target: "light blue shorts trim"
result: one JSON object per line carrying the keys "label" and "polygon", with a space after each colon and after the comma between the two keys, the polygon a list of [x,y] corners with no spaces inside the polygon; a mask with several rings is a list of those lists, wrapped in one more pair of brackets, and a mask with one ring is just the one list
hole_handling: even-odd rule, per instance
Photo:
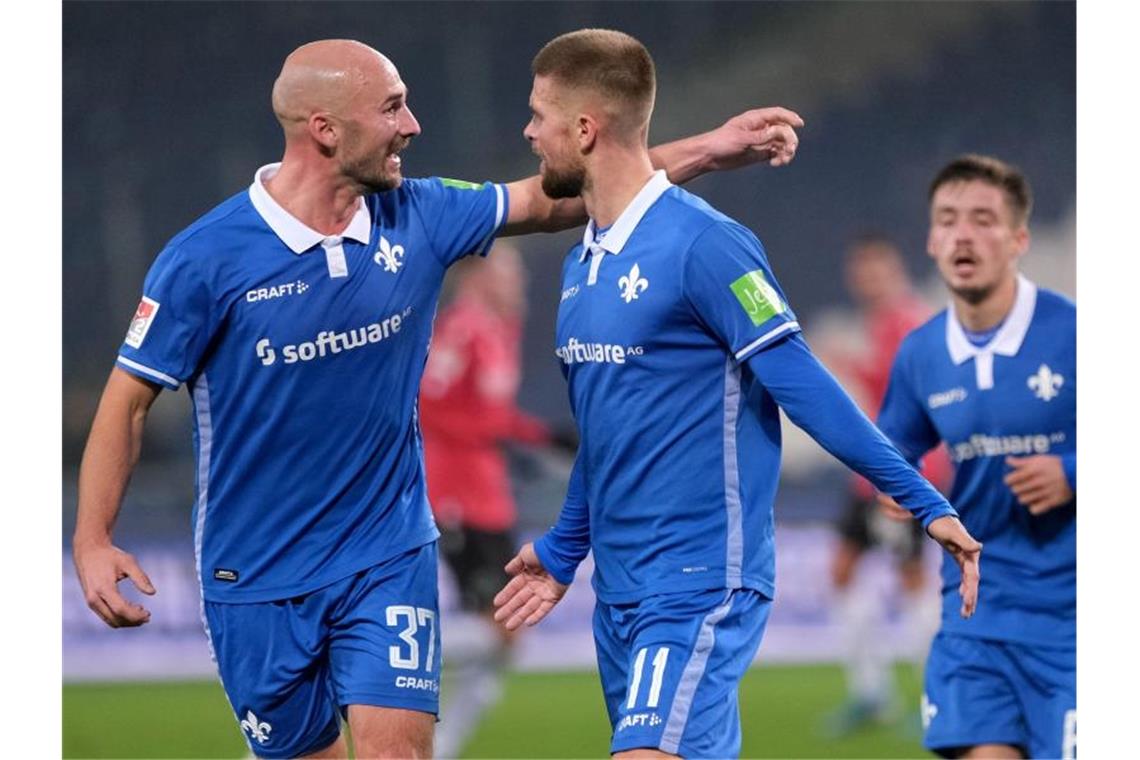
{"label": "light blue shorts trim", "polygon": [[739,755],[741,740],[737,690],[740,681],[755,656],[767,622],[772,602],[757,591],[747,589],[717,590],[658,595],[635,603],[610,605],[598,601],[593,619],[599,670],[606,704],[613,729],[611,752],[650,747],[687,757],[727,757]]}

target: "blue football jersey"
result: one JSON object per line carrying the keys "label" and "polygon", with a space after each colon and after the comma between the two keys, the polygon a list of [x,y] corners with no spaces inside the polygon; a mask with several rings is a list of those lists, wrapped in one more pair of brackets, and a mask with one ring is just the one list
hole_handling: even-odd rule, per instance
{"label": "blue football jersey", "polygon": [[982,348],[971,345],[951,308],[940,313],[906,337],[897,355],[878,424],[912,462],[943,440],[947,443],[956,471],[950,499],[970,533],[984,544],[977,611],[969,621],[959,618],[956,591],[960,577],[958,565],[947,557],[943,563],[943,630],[958,634],[1047,646],[1074,646],[1076,633],[1076,501],[1035,517],[1019,503],[1003,479],[1010,471],[1006,456],[1059,455],[1075,492],[1076,418],[1076,307],[1070,300],[1020,277],[1015,304],[998,333]]}
{"label": "blue football jersey", "polygon": [[485,254],[507,214],[506,188],[437,179],[407,180],[396,190],[366,196],[344,234],[329,237],[307,227],[276,203],[261,184],[278,170],[276,164],[261,168],[249,189],[223,202],[169,242],[146,276],[142,300],[116,362],[120,368],[173,390],[185,382],[193,400],[197,487],[193,519],[196,559],[205,599],[217,602],[261,602],[307,593],[438,537],[426,499],[416,401],[444,271],[456,259],[471,253]]}
{"label": "blue football jersey", "polygon": [[754,588],[770,598],[774,595],[774,537],[772,508],[778,481],[781,442],[778,406],[742,364],[750,355],[801,329],[774,277],[761,244],[750,231],[670,182],[658,171],[599,242],[591,221],[582,244],[571,250],[564,264],[556,353],[568,382],[569,397],[581,436],[574,493],[588,505],[590,539],[596,567],[593,583],[599,598],[608,603],[625,603],[657,593],[714,588]]}

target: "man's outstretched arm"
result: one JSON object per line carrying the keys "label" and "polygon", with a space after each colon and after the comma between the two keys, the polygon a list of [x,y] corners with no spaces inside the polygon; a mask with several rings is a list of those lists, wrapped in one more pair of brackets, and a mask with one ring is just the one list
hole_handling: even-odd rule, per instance
{"label": "man's outstretched arm", "polygon": [[88,606],[111,627],[126,627],[142,625],[150,620],[150,613],[142,606],[129,602],[118,592],[117,583],[127,577],[145,594],[154,594],[154,586],[133,557],[112,544],[113,529],[129,479],[139,457],[145,418],[161,388],[115,367],[106,385],[88,439],[80,469],[77,522],[73,540],[73,559]]}
{"label": "man's outstretched arm", "polygon": [[[792,161],[799,145],[795,129],[803,126],[803,119],[795,112],[779,107],[749,110],[732,118],[714,130],[651,148],[650,156],[655,168],[665,169],[671,182],[681,184],[708,172],[740,168],[762,162],[775,166],[783,166]],[[507,236],[541,232],[552,232],[581,225],[587,221],[584,203],[580,198],[554,200],[546,196],[541,187],[541,179],[538,175],[507,184],[509,200],[507,221],[500,235]]]}
{"label": "man's outstretched arm", "polygon": [[945,498],[918,473],[863,413],[832,376],[819,362],[799,335],[793,335],[748,357],[747,363],[761,383],[795,424],[804,430],[831,454],[868,479],[880,490],[892,496],[921,521],[928,534],[954,558],[961,570],[961,616],[971,617],[976,607],[979,576],[979,562],[982,545],[970,536]]}

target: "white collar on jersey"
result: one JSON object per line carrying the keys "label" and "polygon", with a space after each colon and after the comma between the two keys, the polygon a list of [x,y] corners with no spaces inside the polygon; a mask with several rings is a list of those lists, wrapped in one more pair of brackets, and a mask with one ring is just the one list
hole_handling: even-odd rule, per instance
{"label": "white collar on jersey", "polygon": [[1017,288],[1014,305],[996,335],[984,346],[975,346],[968,339],[951,303],[947,311],[946,344],[952,360],[957,366],[970,359],[975,358],[976,380],[978,389],[985,390],[993,387],[993,355],[1014,356],[1019,351],[1032,319],[1035,310],[1037,286],[1019,273],[1017,280]]}
{"label": "white collar on jersey", "polygon": [[340,243],[340,239],[347,237],[367,245],[370,239],[371,219],[367,204],[361,200],[354,215],[345,231],[339,235],[326,235],[310,228],[287,211],[268,193],[263,183],[273,177],[281,167],[279,162],[263,166],[256,172],[254,180],[249,189],[249,193],[252,204],[275,234],[296,254],[300,254],[319,244],[334,246]]}
{"label": "white collar on jersey", "polygon": [[583,250],[579,261],[583,263],[591,252],[598,253],[606,252],[619,254],[630,236],[648,210],[661,195],[674,185],[667,178],[665,170],[657,170],[624,210],[606,233],[600,242],[595,242],[596,225],[593,219],[589,220],[583,236]]}

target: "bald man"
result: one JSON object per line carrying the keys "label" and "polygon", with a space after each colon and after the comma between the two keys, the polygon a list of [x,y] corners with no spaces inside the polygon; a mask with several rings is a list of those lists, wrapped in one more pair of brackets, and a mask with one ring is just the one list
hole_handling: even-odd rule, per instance
{"label": "bald man", "polygon": [[[146,414],[161,390],[186,385],[193,402],[197,492],[193,513],[195,562],[202,593],[202,618],[225,691],[252,752],[262,757],[346,757],[340,722],[346,716],[357,756],[429,757],[438,705],[440,649],[437,631],[436,530],[426,498],[415,404],[443,274],[452,263],[469,254],[485,255],[496,236],[565,228],[585,221],[580,200],[553,202],[542,194],[538,177],[508,184],[477,184],[447,179],[402,180],[401,152],[421,130],[407,103],[407,89],[391,60],[358,41],[328,40],[304,45],[289,55],[273,88],[273,106],[285,134],[284,158],[258,170],[252,183],[174,237],[155,260],[95,416],[80,471],[78,519],[72,548],[88,606],[112,628],[145,625],[151,613],[120,595],[116,583],[127,577],[146,595],[156,590],[132,556],[113,545],[112,530],[140,448]],[[704,171],[766,161],[777,166],[793,158],[799,117],[781,108],[745,112],[712,132],[662,147],[654,157],[678,181]]]}

